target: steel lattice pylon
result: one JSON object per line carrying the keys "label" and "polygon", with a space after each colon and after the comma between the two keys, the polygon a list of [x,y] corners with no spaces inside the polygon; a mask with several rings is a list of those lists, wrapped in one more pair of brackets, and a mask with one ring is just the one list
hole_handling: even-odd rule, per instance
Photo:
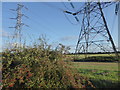
{"label": "steel lattice pylon", "polygon": [[11,28],[15,28],[15,30],[14,34],[13,39],[15,39],[15,43],[17,44],[16,47],[21,47],[22,43],[21,40],[22,34],[21,33],[22,29],[22,25],[23,27],[24,25],[28,27],[29,26],[25,24],[22,22],[22,18],[24,15],[27,19],[28,17],[22,13],[22,9],[23,7],[28,10],[29,9],[24,6],[25,5],[20,4],[17,4],[17,9],[11,9],[9,10],[15,11],[17,15],[16,18],[9,18],[12,19],[16,20],[16,24],[15,27],[8,27]]}
{"label": "steel lattice pylon", "polygon": [[118,54],[113,40],[108,28],[107,23],[105,19],[104,12],[103,14],[103,9],[115,3],[116,2],[100,2],[102,3],[98,2],[85,2],[85,5],[77,12],[73,13],[66,11],[65,12],[73,15],[82,14],[83,18],[80,32],[76,48],[75,53],[76,54],[81,53],[85,53],[83,54],[87,55],[87,53],[94,52],[115,52],[115,53],[118,58]]}

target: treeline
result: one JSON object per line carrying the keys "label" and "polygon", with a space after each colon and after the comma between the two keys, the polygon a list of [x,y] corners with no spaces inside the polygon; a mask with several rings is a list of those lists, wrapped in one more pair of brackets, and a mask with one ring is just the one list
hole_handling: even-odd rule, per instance
{"label": "treeline", "polygon": [[[69,53],[66,55],[70,55],[81,54],[115,54],[115,52],[89,52],[87,53]],[[119,51],[116,53],[120,53],[120,51]]]}

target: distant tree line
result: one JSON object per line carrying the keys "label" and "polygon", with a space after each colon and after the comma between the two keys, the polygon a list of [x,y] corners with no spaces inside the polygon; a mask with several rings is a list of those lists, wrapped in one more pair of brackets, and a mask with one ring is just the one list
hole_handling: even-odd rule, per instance
{"label": "distant tree line", "polygon": [[[116,52],[90,52],[86,53],[68,53],[68,55],[79,54],[114,54]],[[120,53],[120,51],[117,52]]]}

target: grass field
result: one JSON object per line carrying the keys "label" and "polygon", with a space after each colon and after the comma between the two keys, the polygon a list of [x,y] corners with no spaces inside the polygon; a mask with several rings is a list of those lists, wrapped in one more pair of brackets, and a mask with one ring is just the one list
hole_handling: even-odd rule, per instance
{"label": "grass field", "polygon": [[[73,70],[78,70],[76,71],[82,75],[82,76],[86,76],[87,77],[92,81],[95,86],[99,88],[102,88],[107,87],[105,88],[112,87],[118,87],[119,77],[120,75],[119,74],[120,72],[118,68],[118,63],[116,62],[71,62],[70,66],[72,66],[70,67],[75,69]],[[102,54],[96,54],[94,55],[88,55],[91,57],[96,57],[100,56],[104,57],[108,57],[110,55]],[[81,55],[80,54],[79,59],[83,58],[83,55]],[[68,56],[71,57],[73,56]]]}
{"label": "grass field", "polygon": [[110,63],[96,62],[72,62],[72,63],[74,67],[74,68],[78,68],[79,70],[79,68],[84,69],[91,69],[104,70],[117,71],[118,71],[118,63]]}

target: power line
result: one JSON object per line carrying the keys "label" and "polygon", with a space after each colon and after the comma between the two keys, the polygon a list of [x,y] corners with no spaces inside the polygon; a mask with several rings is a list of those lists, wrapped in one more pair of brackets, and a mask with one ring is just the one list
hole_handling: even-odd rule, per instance
{"label": "power line", "polygon": [[[54,29],[49,28],[47,24],[47,26],[45,25],[41,22],[41,23],[37,20],[30,18],[31,22],[32,21],[46,30],[52,33],[56,33],[52,30]],[[36,13],[32,11],[29,10],[31,14],[35,17],[40,18],[40,16]],[[44,20],[46,23],[48,22]]]}
{"label": "power line", "polygon": [[[72,10],[68,8],[65,4],[66,3],[62,1],[64,0],[61,0],[61,2],[64,7],[70,11],[72,11]],[[73,5],[73,7],[74,7],[74,6]]]}
{"label": "power line", "polygon": [[[58,7],[54,5],[51,5],[47,3],[43,3],[44,5],[48,5],[47,6],[55,9],[63,12],[64,10],[63,9]],[[41,3],[42,3],[42,2],[41,1]]]}
{"label": "power line", "polygon": [[116,19],[116,15],[114,15],[112,24],[111,33],[113,33],[114,28]]}
{"label": "power line", "polygon": [[[103,11],[103,9],[109,6],[114,4],[114,2],[100,2],[102,3],[98,2],[85,2],[84,6],[78,11],[74,13],[75,12],[66,11],[66,13],[73,15],[81,14],[83,15],[82,26],[81,24],[81,29],[78,40],[76,47],[76,49],[75,53],[79,53],[79,51],[86,53],[88,53],[89,48],[91,44],[89,42],[91,41],[95,43],[95,45],[102,47],[100,46],[102,45],[98,45],[96,42],[92,41],[95,39],[99,39],[97,40],[102,39],[111,42],[112,47],[116,55],[117,58],[118,56],[118,54],[113,40],[108,28],[107,24]],[[106,50],[103,46],[101,49],[101,50],[105,51]],[[96,34],[97,35],[91,34],[93,33],[90,33],[94,31]],[[80,42],[85,41],[85,44],[84,45]],[[95,18],[91,20],[91,16]],[[104,37],[107,39],[102,38]],[[99,41],[100,43],[102,42],[100,41]],[[82,51],[81,49],[82,47]],[[97,15],[94,15],[95,14]],[[99,27],[100,26],[102,27]],[[98,38],[95,38],[96,37]]]}
{"label": "power line", "polygon": [[[70,20],[64,12],[65,12],[63,9],[56,6],[45,3],[43,3],[43,4],[55,9],[56,9],[63,12],[65,16],[65,17],[71,24],[75,25],[79,24],[79,20],[75,15],[74,17],[75,19],[78,23],[76,23],[76,24],[71,21]],[[66,8],[67,8],[65,4],[64,4]],[[62,3],[64,3],[63,1]]]}
{"label": "power line", "polygon": [[[78,18],[77,15],[74,14],[70,12],[72,10],[70,9],[66,6],[64,2],[61,2],[66,9],[69,9],[63,12],[65,16],[65,17],[70,23],[74,25],[78,25],[80,23]],[[77,23],[73,23],[67,16],[65,13],[70,14],[74,17]],[[71,1],[70,4],[70,5],[74,11],[75,12],[76,12],[75,7]],[[67,0],[69,1],[71,0]],[[69,10],[69,11],[68,12],[68,10]]]}
{"label": "power line", "polygon": [[63,11],[63,13],[64,15],[67,20],[73,25],[78,25],[80,23],[73,23]]}

